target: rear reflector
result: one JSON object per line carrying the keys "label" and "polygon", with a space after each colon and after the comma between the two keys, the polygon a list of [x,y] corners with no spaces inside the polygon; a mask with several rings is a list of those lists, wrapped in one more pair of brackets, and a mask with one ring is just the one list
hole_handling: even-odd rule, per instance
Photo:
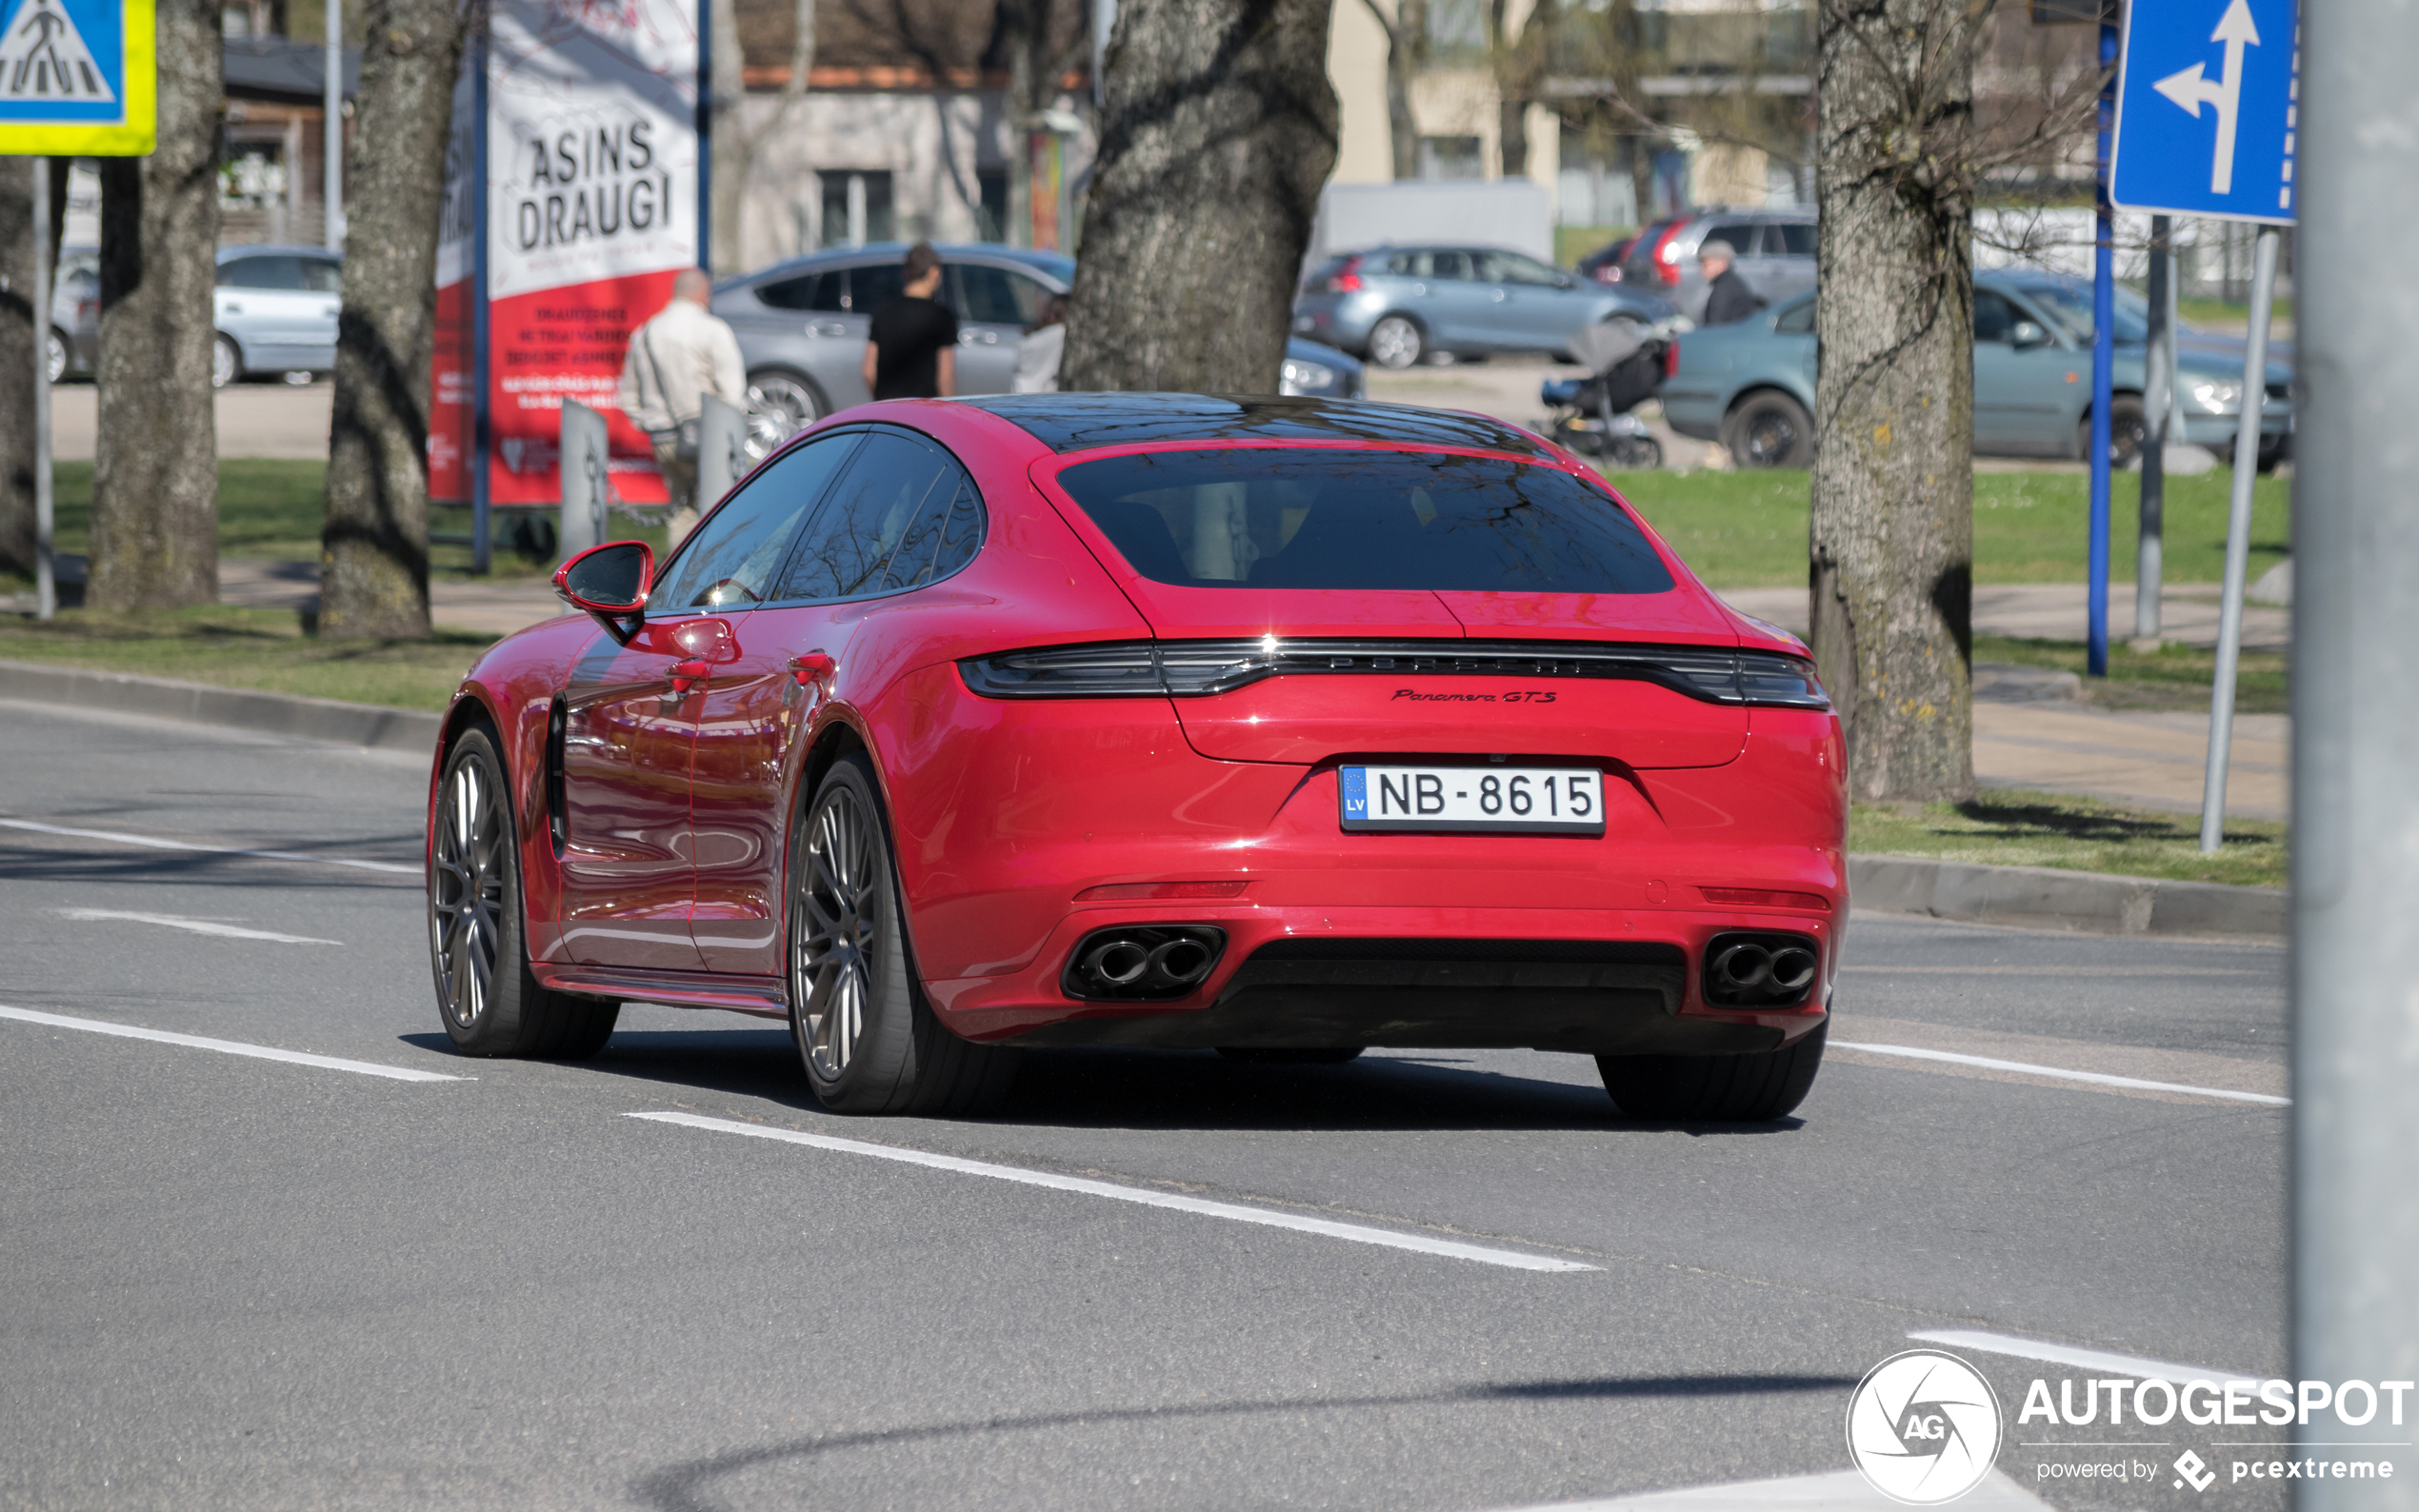
{"label": "rear reflector", "polygon": [[1820,895],[1794,891],[1701,886],[1697,889],[1708,903],[1726,905],[1791,908],[1828,912],[1831,908],[1829,901]]}
{"label": "rear reflector", "polygon": [[1241,896],[1249,885],[1249,881],[1212,881],[1209,882],[1168,882],[1153,884],[1106,885],[1087,888],[1076,894],[1076,901],[1139,901],[1229,899]]}

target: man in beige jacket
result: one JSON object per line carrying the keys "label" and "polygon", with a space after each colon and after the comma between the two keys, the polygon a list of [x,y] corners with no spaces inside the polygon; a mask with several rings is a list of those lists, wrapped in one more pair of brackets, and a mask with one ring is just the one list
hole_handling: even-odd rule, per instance
{"label": "man in beige jacket", "polygon": [[745,410],[748,390],[741,353],[731,327],[707,310],[711,287],[704,271],[690,268],[678,273],[669,306],[633,332],[619,382],[618,406],[650,437],[671,502],[670,544],[676,547],[697,521],[697,421],[702,409],[701,394],[711,392]]}

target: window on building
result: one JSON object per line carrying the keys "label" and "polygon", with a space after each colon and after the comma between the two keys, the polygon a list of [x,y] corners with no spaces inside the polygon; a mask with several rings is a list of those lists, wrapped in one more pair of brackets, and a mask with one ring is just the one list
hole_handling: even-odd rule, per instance
{"label": "window on building", "polygon": [[1009,210],[1009,175],[1006,169],[984,169],[977,172],[978,202],[974,209],[978,241],[999,243],[1008,241],[1007,229]]}
{"label": "window on building", "polygon": [[850,246],[894,239],[892,174],[886,170],[829,169],[818,172],[822,203],[820,244],[825,247]]}
{"label": "window on building", "polygon": [[1422,179],[1436,180],[1480,179],[1484,177],[1481,138],[1475,135],[1424,136],[1419,139],[1419,175]]}

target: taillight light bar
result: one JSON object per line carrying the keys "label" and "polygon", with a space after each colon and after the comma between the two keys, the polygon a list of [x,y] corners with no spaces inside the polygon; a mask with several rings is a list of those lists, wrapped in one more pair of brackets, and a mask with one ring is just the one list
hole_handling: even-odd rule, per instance
{"label": "taillight light bar", "polygon": [[1138,641],[1024,649],[960,661],[961,674],[973,693],[996,698],[1200,697],[1228,692],[1269,678],[1288,675],[1506,676],[1648,681],[1708,703],[1827,709],[1831,704],[1809,661],[1777,653],[1693,647],[1527,643],[1288,640],[1265,637],[1251,640]]}
{"label": "taillight light bar", "polygon": [[1363,288],[1363,282],[1358,274],[1357,269],[1363,259],[1357,254],[1347,258],[1338,271],[1327,281],[1327,291],[1333,293],[1345,293],[1358,291]]}

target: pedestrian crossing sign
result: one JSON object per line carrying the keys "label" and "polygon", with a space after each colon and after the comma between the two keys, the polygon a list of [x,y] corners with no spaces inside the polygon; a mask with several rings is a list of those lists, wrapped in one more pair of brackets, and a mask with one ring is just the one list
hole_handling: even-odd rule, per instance
{"label": "pedestrian crossing sign", "polygon": [[0,155],[118,156],[149,154],[155,143],[155,38],[153,0],[0,0]]}

